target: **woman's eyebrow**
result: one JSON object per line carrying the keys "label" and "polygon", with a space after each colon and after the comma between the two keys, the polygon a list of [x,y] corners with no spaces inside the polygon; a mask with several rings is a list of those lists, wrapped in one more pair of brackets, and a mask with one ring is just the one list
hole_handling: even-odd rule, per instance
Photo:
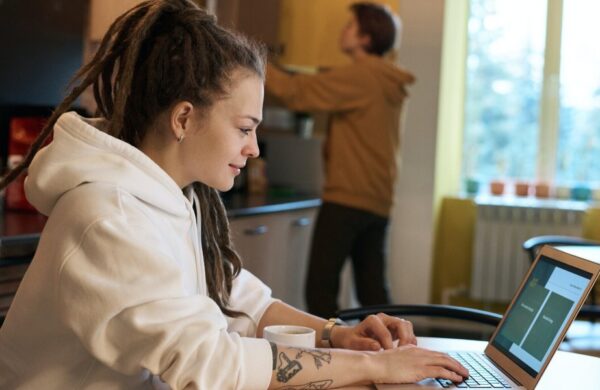
{"label": "woman's eyebrow", "polygon": [[250,115],[243,115],[239,117],[242,118],[244,118],[252,120],[254,123],[254,124],[258,125],[261,121],[261,119],[259,119]]}

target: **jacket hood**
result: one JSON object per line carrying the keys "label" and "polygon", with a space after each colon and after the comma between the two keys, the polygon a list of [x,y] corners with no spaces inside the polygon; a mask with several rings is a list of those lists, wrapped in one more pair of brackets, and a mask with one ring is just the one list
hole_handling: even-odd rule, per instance
{"label": "jacket hood", "polygon": [[384,92],[387,99],[395,103],[400,101],[405,98],[408,94],[405,87],[415,82],[415,76],[411,73],[395,64],[378,56],[370,55],[361,60],[366,62],[368,67],[372,69],[373,76],[380,81],[381,86],[384,88]]}
{"label": "jacket hood", "polygon": [[138,149],[127,143],[109,135],[102,130],[106,121],[98,118],[90,119],[84,118],[73,112],[67,112],[59,118],[54,128],[53,141],[37,153],[30,165],[25,183],[25,190],[27,198],[42,214],[49,215],[60,197],[67,192],[85,183],[99,182],[112,184],[130,193],[140,199],[171,214],[180,215],[188,215],[185,195],[172,178],[150,158]]}

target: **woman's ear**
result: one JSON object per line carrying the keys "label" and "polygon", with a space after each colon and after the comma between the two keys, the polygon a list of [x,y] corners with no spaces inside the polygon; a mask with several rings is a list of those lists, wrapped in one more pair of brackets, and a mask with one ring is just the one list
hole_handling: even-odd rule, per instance
{"label": "woman's ear", "polygon": [[187,101],[183,101],[178,103],[172,108],[170,116],[170,129],[173,134],[174,138],[179,142],[181,142],[185,136],[187,131],[191,128],[193,119],[194,109],[194,105]]}
{"label": "woman's ear", "polygon": [[361,34],[359,33],[358,37],[361,48],[366,52],[368,52],[371,46],[371,37],[367,34]]}

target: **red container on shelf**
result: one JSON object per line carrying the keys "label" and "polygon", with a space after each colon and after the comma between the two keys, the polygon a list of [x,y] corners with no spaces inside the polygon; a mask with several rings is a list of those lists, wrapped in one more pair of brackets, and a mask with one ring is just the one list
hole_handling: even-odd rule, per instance
{"label": "red container on shelf", "polygon": [[546,183],[542,182],[538,182],[534,187],[535,191],[535,196],[538,198],[549,198],[550,196],[550,185]]}
{"label": "red container on shelf", "polygon": [[529,194],[530,189],[530,185],[528,182],[522,181],[517,181],[515,184],[515,195],[521,197],[527,197]]}
{"label": "red container on shelf", "polygon": [[[18,165],[24,158],[31,145],[41,132],[47,120],[47,117],[15,117],[10,120],[9,127],[8,161],[7,168],[11,169]],[[26,200],[24,189],[25,172],[5,188],[5,209],[32,211],[36,209]]]}
{"label": "red container on shelf", "polygon": [[504,181],[498,180],[494,180],[490,182],[490,192],[491,194],[499,196],[504,194],[505,186],[505,185]]}

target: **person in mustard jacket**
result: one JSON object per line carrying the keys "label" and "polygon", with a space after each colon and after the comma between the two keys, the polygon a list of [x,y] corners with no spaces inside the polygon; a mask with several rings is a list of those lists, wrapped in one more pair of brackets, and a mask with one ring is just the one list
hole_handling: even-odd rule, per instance
{"label": "person in mustard jacket", "polygon": [[351,5],[352,16],[340,35],[340,47],[352,60],[351,64],[313,75],[289,74],[270,64],[267,68],[266,90],[280,100],[290,109],[300,111],[324,111],[332,114],[324,149],[325,173],[326,178],[322,197],[323,201],[314,232],[306,288],[306,299],[309,312],[324,317],[332,316],[337,310],[337,298],[339,287],[339,275],[347,258],[351,256],[358,299],[362,305],[384,304],[390,301],[385,279],[385,239],[393,197],[401,135],[400,127],[404,101],[407,96],[406,86],[416,81],[411,73],[385,59],[384,55],[393,48],[399,28],[399,18],[384,6],[372,3],[362,2]]}

